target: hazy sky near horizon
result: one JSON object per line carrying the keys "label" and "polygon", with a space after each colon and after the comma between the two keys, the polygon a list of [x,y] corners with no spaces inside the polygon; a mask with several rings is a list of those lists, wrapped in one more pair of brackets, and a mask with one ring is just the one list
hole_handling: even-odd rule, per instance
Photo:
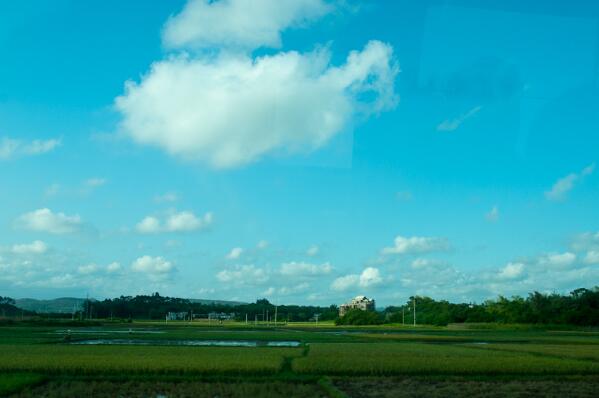
{"label": "hazy sky near horizon", "polygon": [[599,5],[586,2],[335,0],[227,0],[117,1],[31,0],[0,5],[0,296],[44,298],[90,295],[97,298],[158,292],[172,296],[250,301],[263,297],[277,303],[338,304],[359,293],[374,297],[380,305],[401,303],[414,294],[459,301],[474,301],[535,291],[564,293],[579,287],[599,285],[599,87]]}

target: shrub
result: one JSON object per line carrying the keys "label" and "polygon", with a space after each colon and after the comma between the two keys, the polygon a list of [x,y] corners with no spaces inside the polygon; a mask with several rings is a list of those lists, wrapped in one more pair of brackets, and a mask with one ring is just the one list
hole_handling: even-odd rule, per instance
{"label": "shrub", "polygon": [[358,309],[351,309],[341,317],[336,319],[335,324],[338,325],[375,325],[382,324],[384,320],[381,314],[373,311],[365,311]]}

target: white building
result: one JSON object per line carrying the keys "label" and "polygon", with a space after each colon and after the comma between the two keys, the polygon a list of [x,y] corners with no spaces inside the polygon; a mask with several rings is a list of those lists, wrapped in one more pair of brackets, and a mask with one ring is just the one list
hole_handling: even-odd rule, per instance
{"label": "white building", "polygon": [[166,316],[166,320],[170,321],[181,320],[187,320],[189,316],[189,312],[168,312]]}
{"label": "white building", "polygon": [[339,316],[343,316],[347,312],[352,309],[359,309],[365,311],[375,311],[375,300],[367,298],[366,296],[361,295],[355,297],[348,303],[342,304],[339,308]]}

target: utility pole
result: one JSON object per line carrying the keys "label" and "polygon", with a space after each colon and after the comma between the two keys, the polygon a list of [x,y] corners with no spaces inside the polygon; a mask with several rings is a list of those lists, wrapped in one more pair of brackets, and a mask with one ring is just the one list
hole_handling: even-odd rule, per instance
{"label": "utility pole", "polygon": [[278,310],[278,306],[275,306],[275,313],[274,322],[276,328],[277,325],[277,320]]}
{"label": "utility pole", "polygon": [[245,317],[245,323],[247,326],[248,322],[248,315],[246,312]]}
{"label": "utility pole", "polygon": [[255,326],[257,326],[257,314],[255,314]]}
{"label": "utility pole", "polygon": [[405,306],[402,306],[402,325],[405,325]]}
{"label": "utility pole", "polygon": [[266,310],[266,326],[269,326],[269,310]]}
{"label": "utility pole", "polygon": [[416,326],[416,296],[414,296],[413,299],[413,325]]}

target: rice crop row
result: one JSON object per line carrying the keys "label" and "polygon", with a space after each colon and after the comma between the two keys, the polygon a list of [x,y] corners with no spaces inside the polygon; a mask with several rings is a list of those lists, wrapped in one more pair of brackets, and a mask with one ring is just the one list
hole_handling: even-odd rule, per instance
{"label": "rice crop row", "polygon": [[591,345],[595,344],[599,347],[599,339],[596,335],[588,334],[582,334],[562,335],[543,332],[534,332],[503,331],[475,332],[467,331],[421,332],[417,333],[411,332],[407,332],[389,331],[385,332],[381,330],[376,332],[372,331],[361,333],[355,333],[354,336],[371,339],[394,341],[433,342],[479,342],[516,343],[573,344]]}
{"label": "rice crop row", "polygon": [[477,346],[476,348],[501,351],[531,353],[535,354],[566,358],[582,359],[599,361],[599,345],[558,344],[490,344]]}
{"label": "rice crop row", "polygon": [[460,346],[437,344],[411,343],[339,343],[337,344],[311,344],[309,354],[305,357],[294,359],[292,366],[294,371],[302,373],[340,375],[352,374],[367,375],[410,374],[454,374],[459,375],[492,374],[524,374],[528,375],[551,374],[599,374],[599,363],[588,361],[537,356],[530,354],[478,349]]}
{"label": "rice crop row", "polygon": [[296,398],[304,397],[323,398],[328,396],[317,384],[287,383],[279,381],[259,382],[208,382],[186,381],[179,382],[149,381],[136,381],[120,382],[96,380],[88,381],[74,380],[66,381],[54,381],[41,386],[24,390],[19,393],[18,398],[59,397],[92,397],[96,398],[129,397],[214,397],[243,398],[250,397],[273,398],[277,397]]}
{"label": "rice crop row", "polygon": [[43,381],[44,377],[40,375],[28,373],[0,373],[0,396],[11,393],[20,389],[26,386],[39,383]]}
{"label": "rice crop row", "polygon": [[284,358],[301,355],[302,349],[274,348],[192,347],[136,346],[79,346],[57,345],[18,345],[16,346],[0,346],[0,371],[35,371],[45,373],[61,373],[92,374],[96,373],[117,374],[121,372],[132,373],[197,374],[211,373],[222,374],[267,374],[279,371],[283,366]]}
{"label": "rice crop row", "polygon": [[562,378],[555,379],[551,378],[504,378],[497,380],[482,378],[438,378],[416,377],[342,377],[333,379],[335,386],[350,397],[382,397],[405,398],[425,397],[430,398],[461,397],[478,397],[493,398],[516,397],[571,398],[596,397],[599,380],[594,376],[586,376],[574,379]]}

